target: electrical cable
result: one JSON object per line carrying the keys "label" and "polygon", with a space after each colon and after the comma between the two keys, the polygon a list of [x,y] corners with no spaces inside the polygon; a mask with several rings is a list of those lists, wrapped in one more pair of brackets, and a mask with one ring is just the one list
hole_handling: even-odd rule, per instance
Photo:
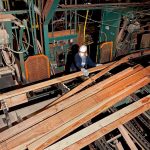
{"label": "electrical cable", "polygon": [[[24,23],[23,23],[26,29],[28,38],[28,42],[26,42],[22,40],[23,43],[27,44],[27,46],[25,50],[23,51],[18,50],[20,51],[16,51],[12,49],[8,46],[6,48],[10,51],[17,54],[20,54],[28,52],[28,50],[30,46],[33,47],[30,43],[30,36],[28,28],[26,24]],[[13,37],[14,35],[17,39],[16,35],[13,34]]]}
{"label": "electrical cable", "polygon": [[85,44],[85,40],[86,30],[87,20],[88,18],[89,10],[87,10],[86,15],[84,27],[84,42]]}
{"label": "electrical cable", "polygon": [[[27,44],[31,47],[34,48],[32,47],[34,46],[29,43],[23,40],[21,41],[26,44]],[[13,36],[17,39],[16,35],[13,33]],[[17,43],[18,43],[18,42],[17,41]]]}
{"label": "electrical cable", "polygon": [[26,50],[22,51],[16,51],[10,48],[11,47],[6,47],[8,50],[12,52],[17,54],[21,54],[27,52]]}
{"label": "electrical cable", "polygon": [[26,43],[29,43],[25,51],[28,51],[30,44],[30,36],[28,27],[26,23],[25,24],[25,20],[24,19],[23,23],[26,29],[28,38],[28,42]]}
{"label": "electrical cable", "polygon": [[[119,27],[115,26],[105,23],[106,22],[110,22],[119,20],[121,19],[113,19],[105,21],[97,21],[90,18],[88,18],[86,19],[92,21],[93,22],[105,25],[108,25],[112,27],[117,27],[117,28]],[[77,14],[79,17],[85,18],[87,17],[82,16],[84,15]],[[147,14],[150,15],[150,13]],[[121,26],[120,28],[122,28]],[[74,12],[73,11],[73,13],[74,13]],[[117,13],[117,12],[116,11],[116,13]],[[140,12],[139,11],[139,13],[140,13]],[[119,13],[118,12],[118,14],[119,14]]]}

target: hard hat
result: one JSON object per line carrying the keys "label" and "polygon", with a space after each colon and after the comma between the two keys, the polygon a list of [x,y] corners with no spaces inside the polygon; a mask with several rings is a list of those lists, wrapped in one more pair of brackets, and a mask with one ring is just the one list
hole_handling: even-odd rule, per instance
{"label": "hard hat", "polygon": [[87,46],[86,45],[82,45],[79,50],[79,51],[83,53],[87,52]]}
{"label": "hard hat", "polygon": [[70,39],[70,43],[73,43],[73,39]]}

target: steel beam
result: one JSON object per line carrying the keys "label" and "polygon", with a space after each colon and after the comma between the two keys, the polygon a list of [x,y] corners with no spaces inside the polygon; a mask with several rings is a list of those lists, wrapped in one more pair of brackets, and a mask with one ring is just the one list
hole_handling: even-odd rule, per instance
{"label": "steel beam", "polygon": [[149,6],[149,4],[147,3],[106,3],[108,4],[104,3],[106,4],[84,4],[78,5],[80,4],[74,5],[66,5],[62,4],[64,5],[58,5],[61,7],[57,9],[60,11],[61,10],[65,11],[63,10],[89,10],[102,9],[106,7],[116,8],[114,9],[118,8],[123,7],[121,8],[130,7],[134,7],[141,6],[139,7],[144,6]]}

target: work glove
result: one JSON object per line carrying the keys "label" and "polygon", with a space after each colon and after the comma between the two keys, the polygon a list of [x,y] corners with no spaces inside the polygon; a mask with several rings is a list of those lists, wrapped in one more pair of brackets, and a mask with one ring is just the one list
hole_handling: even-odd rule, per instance
{"label": "work glove", "polygon": [[96,64],[96,66],[101,66],[103,64]]}
{"label": "work glove", "polygon": [[88,69],[87,71],[85,68],[81,68],[81,70],[84,76],[88,77],[89,75]]}

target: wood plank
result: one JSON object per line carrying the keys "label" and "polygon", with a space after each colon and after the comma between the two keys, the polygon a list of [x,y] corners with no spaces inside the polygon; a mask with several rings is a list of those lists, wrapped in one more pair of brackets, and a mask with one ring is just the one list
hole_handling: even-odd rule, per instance
{"label": "wood plank", "polygon": [[56,31],[52,33],[50,32],[49,31],[48,36],[49,38],[56,37],[65,36],[69,35],[74,34],[75,30],[73,29],[71,30],[66,30]]}
{"label": "wood plank", "polygon": [[[12,142],[12,140],[8,141],[11,143],[7,143],[8,149],[9,149],[13,148],[8,146],[13,146],[10,144],[16,144],[16,140],[18,143],[21,139],[22,138],[24,137],[25,139],[27,135],[28,136],[30,133],[30,136],[33,131],[31,128],[26,135],[24,134],[20,134],[22,135],[17,138],[14,137]],[[44,127],[45,125],[47,129],[49,125],[50,127],[52,125],[54,127],[58,124],[60,124],[60,122],[57,123],[56,120],[53,120],[55,122],[52,122],[52,119],[49,123],[50,124],[45,124],[44,122]],[[41,125],[42,130],[39,128],[37,129],[37,127],[34,128],[38,130],[35,131],[34,129],[35,132],[37,134],[32,137],[35,138],[38,136],[39,131],[42,131],[43,133],[44,129],[43,131],[43,125]],[[60,117],[61,119],[60,120],[62,123],[62,119],[61,121],[62,118],[61,117],[60,115],[59,119]],[[20,144],[19,144],[19,146],[24,146]],[[80,109],[79,106],[78,109]],[[76,111],[76,110],[77,109],[73,110]],[[47,130],[49,130],[48,128]]]}
{"label": "wood plank", "polygon": [[[81,114],[77,116],[73,119],[69,121],[65,121],[67,122],[63,125],[54,130],[50,131],[42,137],[37,140],[28,146],[29,149],[43,149],[49,145],[55,142],[75,129],[81,125],[85,123],[102,112],[110,107],[123,99],[138,89],[144,86],[150,82],[150,79],[146,77],[145,77],[138,82],[128,87],[111,97],[103,99],[104,100],[98,103],[93,107],[90,108],[92,109],[88,109]],[[102,97],[95,97],[95,100],[98,100]],[[82,109],[83,105],[81,105],[80,104],[79,109]],[[64,118],[65,118],[65,116],[63,117],[62,115],[60,116]],[[90,100],[92,100],[91,98]],[[66,115],[68,114],[64,114]],[[94,97],[93,98],[94,100]]]}
{"label": "wood plank", "polygon": [[[90,88],[89,88],[83,92],[84,98],[85,98],[93,94],[94,94],[99,91],[103,88],[103,89],[113,84],[113,83],[117,83],[115,82],[122,80],[124,78],[133,74],[143,68],[140,67],[142,66],[136,65],[137,66],[133,67],[134,71],[128,74],[127,72],[130,70],[127,69],[119,73],[118,74],[111,77],[105,80],[100,83],[97,83],[99,84],[93,86]],[[47,107],[50,107],[55,105],[67,99],[68,96],[72,94],[70,93],[68,93],[59,98],[55,101],[48,105]],[[78,94],[72,97],[73,98],[69,97],[70,98],[72,99],[72,102],[74,98],[75,99],[81,98]],[[76,91],[73,88],[72,93],[73,91],[73,90]],[[77,87],[76,89],[78,90]],[[80,93],[81,95],[81,92]]]}
{"label": "wood plank", "polygon": [[123,124],[134,118],[144,112],[150,109],[150,95],[148,95],[140,100],[122,109],[95,123],[84,129],[83,129],[76,133],[47,148],[47,150],[55,150],[53,149],[62,150],[62,149],[69,150],[73,150],[80,149],[96,140],[97,139],[101,137],[118,127],[118,126]]}
{"label": "wood plank", "polygon": [[117,149],[120,150],[124,150],[124,149],[121,142],[117,140],[113,141],[115,142],[116,146]]}
{"label": "wood plank", "polygon": [[[5,93],[1,94],[0,96],[0,100],[6,99],[12,97],[23,94],[24,93],[30,92],[31,91],[36,90],[47,87],[51,85],[59,83],[75,78],[83,75],[83,74],[80,70],[80,72],[73,73],[68,75],[57,78],[50,80],[39,83],[29,86],[15,90]],[[113,63],[109,63],[102,66],[99,66],[89,69],[90,74],[91,73],[101,70],[105,68],[111,64]]]}
{"label": "wood plank", "polygon": [[[84,74],[80,71],[81,72],[73,73],[72,74],[57,78],[50,80],[40,83],[39,83],[29,86],[19,89],[15,90],[5,93],[1,94],[0,96],[0,100],[6,99],[14,96],[21,95],[21,94],[36,90],[47,87],[54,84],[59,83],[75,78],[83,75]],[[150,54],[150,50],[144,50],[142,51],[138,51],[125,57],[124,59],[127,60],[142,56],[147,55],[149,55]],[[114,63],[109,63],[107,64],[103,64],[105,65],[95,67],[88,70],[90,74],[94,72],[99,71],[107,67],[112,64]]]}
{"label": "wood plank", "polygon": [[95,80],[99,78],[114,68],[126,62],[128,62],[129,59],[132,58],[136,57],[140,55],[141,55],[141,51],[140,53],[131,54],[127,56],[126,56],[118,61],[113,63],[113,64],[107,67],[103,70],[90,78],[89,79],[85,81],[81,84],[70,91],[64,95],[54,102],[52,103],[55,104],[73,95],[81,90],[91,83],[95,81]]}
{"label": "wood plank", "polygon": [[[103,136],[108,133],[114,129],[119,125],[123,124],[131,120],[144,112],[150,109],[150,103],[147,104],[143,106],[145,107],[141,107],[135,110],[129,114],[125,116],[121,119],[121,118],[117,120],[112,124],[105,127],[101,130],[97,131],[99,132],[94,133],[88,137],[87,137],[84,139],[78,142],[79,145],[78,146],[75,144],[72,145],[67,148],[65,148],[65,150],[69,150],[80,149],[87,145],[86,144],[93,142],[91,141],[95,139],[93,138],[97,139]],[[150,99],[145,100],[147,99],[142,99],[142,102],[146,100],[146,101]],[[86,143],[85,145],[85,142],[86,140]],[[128,109],[127,112],[128,114]],[[112,115],[111,117],[113,117]]]}
{"label": "wood plank", "polygon": [[13,136],[22,131],[23,131],[31,126],[32,126],[53,115],[58,112],[63,110],[73,105],[98,92],[103,90],[129,76],[136,73],[137,72],[143,69],[141,66],[138,65],[133,68],[129,68],[107,79],[89,88],[84,91],[81,92],[74,96],[53,106],[46,110],[45,110],[38,114],[32,117],[9,129],[1,133],[0,141],[5,140]]}
{"label": "wood plank", "polygon": [[138,150],[135,144],[129,135],[127,130],[123,125],[119,125],[118,128],[123,137],[131,150]]}
{"label": "wood plank", "polygon": [[[81,111],[81,106],[84,106],[82,109],[83,112],[94,104],[96,105],[95,100],[99,101],[100,97],[95,97],[95,94],[92,100],[90,97],[87,104],[87,101],[83,102],[82,102],[78,105],[69,108],[71,109],[67,110],[69,109],[62,111],[56,115],[52,116],[52,117],[45,120],[39,124],[31,128],[30,128],[22,133],[18,134],[15,138],[15,136],[6,142],[8,147],[8,149],[12,149],[12,147],[15,147],[19,145],[23,145],[23,143],[25,143],[33,139],[35,139],[39,137],[40,135],[44,134],[49,131],[52,130],[53,130],[60,126],[66,122],[71,118],[69,117],[73,118],[79,115],[79,112],[82,113]],[[129,85],[132,84],[127,82],[128,80],[127,78],[122,84],[122,89],[126,88],[125,87],[125,83]],[[116,89],[119,89],[120,84],[119,83],[118,88],[114,88]],[[132,81],[133,76],[131,76],[130,79]],[[112,91],[110,94],[114,94]],[[114,84],[112,87],[113,90],[114,86]],[[108,91],[105,95],[107,96]],[[108,103],[112,104],[111,102]],[[142,75],[141,78],[143,78]],[[136,74],[135,76],[137,76]],[[13,131],[12,129],[11,131]],[[2,135],[1,137],[3,137]],[[74,114],[75,113],[77,114]]]}
{"label": "wood plank", "polygon": [[[34,114],[36,112],[40,109],[44,107],[49,103],[52,101],[53,101],[57,98],[56,97],[45,101],[44,101],[30,105],[31,106],[21,108],[13,111],[13,110],[9,112],[10,117],[12,124],[17,123],[17,124],[22,123],[22,122],[24,119],[25,118],[29,118],[27,117],[31,115],[29,114]],[[3,122],[4,115],[1,115],[0,118],[0,126],[1,130],[2,128],[4,129],[5,127],[5,130],[8,129],[7,126],[7,124]],[[18,122],[18,119],[20,119],[21,122]],[[25,125],[23,124],[22,124],[23,126]],[[9,131],[12,132],[12,130]],[[18,117],[19,115],[19,118]]]}
{"label": "wood plank", "polygon": [[[16,96],[6,99],[6,104],[8,108],[18,105],[20,105],[20,104],[28,102],[28,100],[26,94],[22,94],[17,96]],[[0,111],[2,109],[0,106]]]}

